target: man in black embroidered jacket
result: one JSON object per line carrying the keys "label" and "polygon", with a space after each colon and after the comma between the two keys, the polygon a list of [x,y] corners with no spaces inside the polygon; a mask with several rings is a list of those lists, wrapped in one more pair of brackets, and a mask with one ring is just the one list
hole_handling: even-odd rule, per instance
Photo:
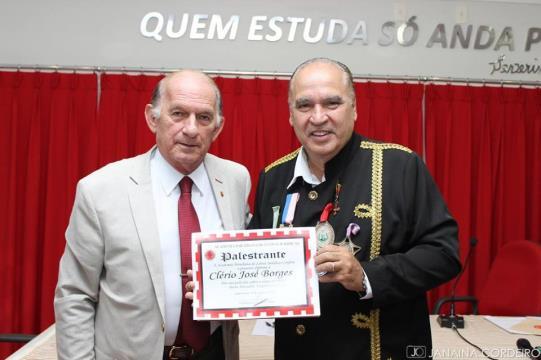
{"label": "man in black embroidered jacket", "polygon": [[[321,247],[316,258],[316,271],[327,274],[320,276],[321,317],[281,319],[276,321],[275,357],[280,359],[405,359],[412,355],[429,358],[431,349],[431,336],[426,297],[427,291],[454,277],[460,270],[457,237],[457,227],[423,161],[408,148],[398,145],[371,141],[353,132],[357,115],[352,75],[345,65],[329,59],[320,58],[310,60],[300,65],[291,78],[289,92],[290,120],[302,148],[272,163],[261,173],[257,190],[255,209],[250,228],[269,228],[273,226],[273,207],[280,206],[280,220],[287,194],[296,193],[300,195],[291,226],[316,226],[327,203],[334,207],[328,219],[336,235],[335,244]],[[358,226],[361,230],[350,236],[350,241],[361,249],[336,244],[346,238],[346,231]],[[416,345],[416,354],[407,354]]]}

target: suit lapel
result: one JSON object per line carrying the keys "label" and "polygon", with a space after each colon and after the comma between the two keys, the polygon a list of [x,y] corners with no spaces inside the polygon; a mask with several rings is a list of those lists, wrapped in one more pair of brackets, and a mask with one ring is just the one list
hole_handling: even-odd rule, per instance
{"label": "suit lapel", "polygon": [[158,229],[156,220],[155,207],[150,176],[150,157],[151,151],[137,158],[130,174],[130,178],[133,183],[129,190],[129,198],[132,214],[137,230],[146,261],[153,284],[158,304],[163,318],[165,318],[164,305],[165,300],[164,289],[163,269]]}
{"label": "suit lapel", "polygon": [[224,176],[224,172],[220,171],[220,167],[219,163],[213,155],[207,154],[204,160],[205,167],[212,187],[222,222],[225,230],[232,230],[235,228],[231,212],[231,195],[228,191],[227,181]]}

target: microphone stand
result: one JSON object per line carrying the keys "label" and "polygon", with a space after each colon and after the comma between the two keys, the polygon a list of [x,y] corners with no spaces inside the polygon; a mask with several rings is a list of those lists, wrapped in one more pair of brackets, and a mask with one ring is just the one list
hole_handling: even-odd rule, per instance
{"label": "microphone stand", "polygon": [[466,269],[469,263],[473,250],[477,243],[477,239],[473,236],[470,240],[470,247],[463,267],[462,268],[453,285],[450,301],[451,299],[450,311],[449,315],[438,315],[437,321],[441,327],[450,328],[464,328],[464,317],[456,315],[455,308],[455,298],[456,288],[459,281]]}

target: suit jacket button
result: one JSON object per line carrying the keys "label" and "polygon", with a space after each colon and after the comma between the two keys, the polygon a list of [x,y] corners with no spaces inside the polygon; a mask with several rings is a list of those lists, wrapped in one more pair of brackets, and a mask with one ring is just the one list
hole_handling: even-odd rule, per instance
{"label": "suit jacket button", "polygon": [[300,324],[296,326],[296,331],[297,335],[301,336],[305,334],[306,330],[305,326],[301,324]]}
{"label": "suit jacket button", "polygon": [[165,323],[162,322],[161,327],[162,332],[166,331],[165,330]]}

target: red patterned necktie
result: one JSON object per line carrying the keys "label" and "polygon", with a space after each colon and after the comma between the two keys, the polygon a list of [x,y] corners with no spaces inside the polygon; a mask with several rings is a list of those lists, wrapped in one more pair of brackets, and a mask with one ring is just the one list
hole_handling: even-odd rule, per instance
{"label": "red patterned necktie", "polygon": [[[181,193],[178,204],[178,216],[181,254],[181,273],[186,274],[187,270],[191,268],[192,263],[191,248],[191,233],[200,231],[200,226],[199,221],[191,200],[191,193],[193,182],[189,177],[185,176],[180,182]],[[194,321],[193,316],[192,301],[185,299],[184,295],[185,291],[185,287],[188,280],[187,276],[181,276],[182,282],[182,301],[180,318],[175,345],[189,345],[197,351],[201,351],[206,345],[208,341],[210,333],[209,323],[206,321]]]}

